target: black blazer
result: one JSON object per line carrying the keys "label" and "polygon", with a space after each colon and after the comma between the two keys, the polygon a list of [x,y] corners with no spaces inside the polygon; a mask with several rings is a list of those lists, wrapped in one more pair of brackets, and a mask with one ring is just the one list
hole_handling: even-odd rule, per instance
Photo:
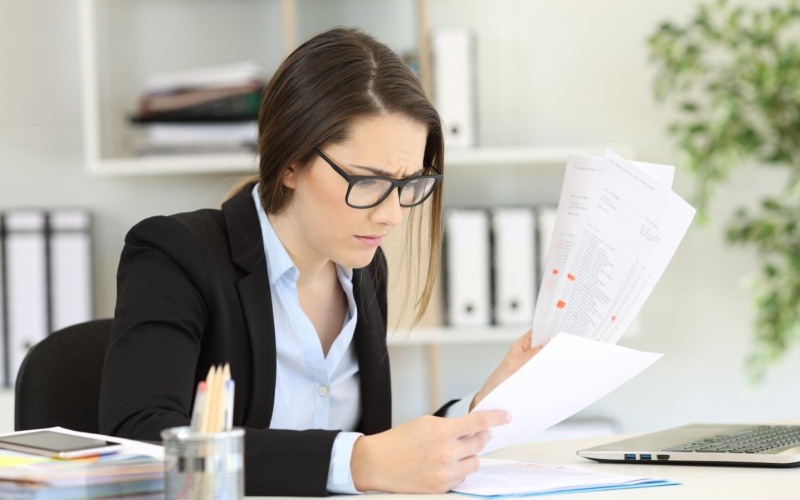
{"label": "black blazer", "polygon": [[[194,392],[199,380],[205,379],[211,364],[229,362],[236,385],[233,424],[245,428],[245,494],[325,496],[332,445],[338,431],[316,430],[295,431],[269,429],[273,408],[276,378],[276,351],[272,304],[261,232],[249,184],[219,209],[148,218],[129,231],[119,265],[115,319],[102,377],[99,418],[101,433],[142,440],[159,440],[162,429],[189,424]],[[353,272],[353,287],[359,315],[354,336],[360,371],[362,415],[358,430],[369,435],[391,427],[391,400],[389,363],[386,342],[386,261],[380,248],[370,264]]]}

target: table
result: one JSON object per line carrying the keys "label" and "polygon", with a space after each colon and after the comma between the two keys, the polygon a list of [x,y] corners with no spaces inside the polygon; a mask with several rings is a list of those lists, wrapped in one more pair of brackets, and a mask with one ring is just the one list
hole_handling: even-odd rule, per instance
{"label": "table", "polygon": [[[585,466],[597,470],[644,476],[663,477],[680,482],[682,485],[622,490],[575,493],[569,498],[602,499],[673,499],[690,500],[694,499],[713,500],[793,499],[800,498],[800,468],[765,468],[743,467],[665,465],[611,464],[598,463],[575,455],[577,450],[632,436],[628,435],[618,435],[526,444],[508,447],[486,455],[492,458],[504,458],[552,464]],[[441,495],[370,494],[359,498],[373,500],[411,500],[471,498],[455,494]],[[247,497],[252,498],[280,498],[276,497]],[[547,496],[555,499],[563,496]]]}

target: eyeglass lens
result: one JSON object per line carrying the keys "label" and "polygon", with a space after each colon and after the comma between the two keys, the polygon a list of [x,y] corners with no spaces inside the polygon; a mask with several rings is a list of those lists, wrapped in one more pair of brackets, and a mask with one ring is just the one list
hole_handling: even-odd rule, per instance
{"label": "eyeglass lens", "polygon": [[[386,196],[393,187],[390,181],[382,179],[363,179],[354,183],[349,193],[347,202],[352,206],[361,207],[365,207],[373,205],[379,202],[382,198]],[[435,178],[419,178],[411,181],[404,185],[400,190],[400,205],[406,207],[414,206],[424,201],[431,192],[436,183]]]}

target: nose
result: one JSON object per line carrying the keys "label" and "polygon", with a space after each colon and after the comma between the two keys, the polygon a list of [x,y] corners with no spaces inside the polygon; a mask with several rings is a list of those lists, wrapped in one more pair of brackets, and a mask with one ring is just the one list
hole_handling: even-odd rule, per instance
{"label": "nose", "polygon": [[371,218],[373,222],[386,225],[392,227],[399,225],[403,220],[408,209],[400,206],[399,189],[393,189],[391,193],[378,205],[372,209]]}

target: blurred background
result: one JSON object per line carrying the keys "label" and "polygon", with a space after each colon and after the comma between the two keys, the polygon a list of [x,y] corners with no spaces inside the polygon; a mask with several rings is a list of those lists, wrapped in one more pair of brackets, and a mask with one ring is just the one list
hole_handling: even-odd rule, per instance
{"label": "blurred background", "polygon": [[[614,147],[633,160],[676,165],[681,157],[667,129],[676,112],[655,100],[653,86],[655,67],[648,59],[647,39],[665,20],[685,21],[696,11],[697,1],[645,2],[630,0],[482,0],[114,0],[0,0],[0,210],[82,208],[92,213],[92,316],[111,317],[114,309],[116,267],[127,229],[145,217],[217,206],[238,178],[254,171],[255,154],[136,156],[130,120],[152,74],[256,60],[268,77],[289,50],[317,32],[336,25],[360,26],[403,54],[431,86],[430,36],[445,29],[469,30],[473,37],[475,135],[473,144],[452,152],[445,185],[448,206],[461,206],[474,197],[475,186],[482,186],[478,206],[513,204],[551,205],[557,203],[566,152],[602,154],[604,145]],[[800,402],[788,398],[800,377],[800,351],[793,349],[771,367],[760,383],[750,383],[744,363],[753,346],[754,312],[747,283],[759,266],[754,251],[725,244],[724,227],[734,207],[752,203],[784,181],[781,173],[746,165],[735,170],[710,204],[707,225],[692,225],[631,331],[619,343],[637,349],[665,353],[664,357],[641,375],[570,419],[588,432],[614,431],[633,432],[695,422],[775,421],[800,417]],[[483,329],[473,337],[456,327],[445,328],[441,289],[422,325],[434,340],[422,340],[407,329],[408,319],[400,314],[402,298],[395,292],[390,299],[394,413],[396,424],[432,411],[434,405],[476,390],[526,326]],[[13,389],[0,389],[0,432],[13,430]],[[673,188],[686,199],[692,196],[692,178],[679,167]],[[403,248],[392,241],[389,256],[399,257]],[[773,2],[748,0],[747,5],[768,6]]]}

